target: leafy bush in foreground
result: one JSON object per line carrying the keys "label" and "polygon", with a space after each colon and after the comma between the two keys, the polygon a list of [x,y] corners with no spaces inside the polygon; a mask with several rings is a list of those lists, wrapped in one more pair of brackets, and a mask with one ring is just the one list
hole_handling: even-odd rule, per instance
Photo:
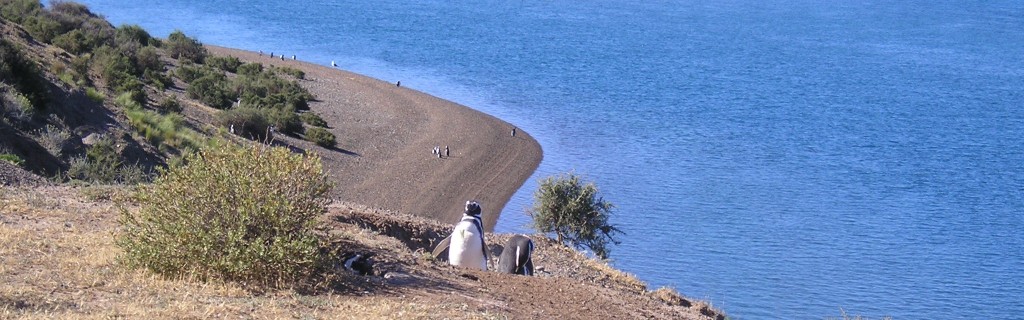
{"label": "leafy bush in foreground", "polygon": [[295,154],[284,148],[257,146],[247,147],[226,144],[218,148],[207,148],[199,153],[187,155],[182,164],[173,164],[151,185],[140,190],[135,197],[140,206],[138,213],[123,209],[120,220],[123,230],[116,241],[125,253],[124,260],[129,266],[145,268],[171,278],[191,276],[201,279],[219,279],[253,284],[276,286],[312,274],[327,260],[320,251],[322,240],[317,234],[318,219],[326,210],[330,187],[318,157]]}
{"label": "leafy bush in foreground", "polygon": [[558,242],[568,241],[578,248],[585,247],[591,249],[599,258],[606,259],[611,251],[608,247],[609,242],[617,243],[612,237],[612,232],[622,232],[608,223],[613,205],[597,195],[598,191],[596,186],[592,183],[582,184],[580,176],[572,173],[556,177],[549,177],[541,181],[540,187],[534,194],[534,206],[529,212],[533,220],[532,224],[534,229],[543,233],[555,232]]}

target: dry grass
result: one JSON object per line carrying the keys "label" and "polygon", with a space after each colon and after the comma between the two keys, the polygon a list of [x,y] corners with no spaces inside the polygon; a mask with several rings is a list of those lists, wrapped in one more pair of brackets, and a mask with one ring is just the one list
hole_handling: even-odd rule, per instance
{"label": "dry grass", "polygon": [[[593,259],[583,256],[582,259],[586,267],[593,269],[603,274],[611,280],[623,287],[634,291],[641,294],[647,290],[647,284],[632,274],[616,269],[612,266],[608,265],[606,261]],[[581,252],[579,255],[583,255]]]}
{"label": "dry grass", "polygon": [[[204,283],[182,279],[164,279],[146,272],[123,269],[118,262],[121,252],[114,242],[117,212],[113,205],[99,205],[85,201],[81,191],[56,190],[64,195],[55,197],[48,191],[5,189],[0,195],[0,207],[4,208],[0,220],[0,319],[42,319],[65,318],[89,319],[128,318],[281,318],[326,319],[498,319],[500,315],[478,311],[464,304],[438,304],[400,297],[344,295],[336,294],[305,295],[289,290],[257,294],[230,283]],[[350,230],[352,238],[360,237],[359,231]]]}

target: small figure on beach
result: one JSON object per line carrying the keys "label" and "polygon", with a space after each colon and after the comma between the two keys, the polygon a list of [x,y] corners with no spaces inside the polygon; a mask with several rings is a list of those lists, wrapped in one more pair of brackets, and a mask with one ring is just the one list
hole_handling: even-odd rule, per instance
{"label": "small figure on beach", "polygon": [[296,55],[293,55],[291,56],[292,60],[297,60],[296,57]]}
{"label": "small figure on beach", "polygon": [[272,58],[276,57],[275,56],[273,52],[270,52],[270,57]]}
{"label": "small figure on beach", "polygon": [[450,155],[449,147],[446,144],[445,149],[445,157],[449,157]]}
{"label": "small figure on beach", "polygon": [[231,124],[229,130],[229,131],[231,134],[235,134],[235,131],[234,126],[235,125]]}
{"label": "small figure on beach", "polygon": [[337,67],[337,65],[333,59],[331,62],[332,67]]}
{"label": "small figure on beach", "polygon": [[263,55],[263,51],[261,50],[259,50],[258,53],[259,56],[262,56]]}
{"label": "small figure on beach", "polygon": [[511,131],[511,137],[515,137],[516,135],[516,129],[517,131],[516,127],[513,127]]}
{"label": "small figure on beach", "polygon": [[285,56],[282,54],[280,57],[282,61],[285,60]]}
{"label": "small figure on beach", "polygon": [[400,87],[401,86],[401,82],[399,81],[396,82],[396,87]]}

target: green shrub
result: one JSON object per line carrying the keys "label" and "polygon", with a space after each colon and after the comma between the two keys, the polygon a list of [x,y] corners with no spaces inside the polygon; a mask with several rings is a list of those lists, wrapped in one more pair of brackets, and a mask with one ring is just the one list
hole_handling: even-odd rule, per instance
{"label": "green shrub", "polygon": [[318,222],[330,201],[328,194],[331,188],[323,171],[318,157],[295,154],[284,148],[270,148],[261,146],[243,147],[226,144],[218,148],[211,148],[186,156],[183,164],[172,165],[149,186],[141,188],[134,197],[141,208],[136,212],[124,209],[119,220],[123,226],[116,242],[124,251],[123,261],[130,267],[144,268],[169,278],[192,277],[203,280],[222,280],[243,282],[249,285],[288,286],[291,282],[316,274],[328,261],[321,248],[324,241],[317,233],[321,228]]}
{"label": "green shrub", "polygon": [[87,149],[86,158],[76,158],[71,160],[68,171],[66,173],[70,179],[85,181],[95,183],[113,183],[117,181],[118,177],[118,171],[122,164],[121,158],[114,146],[113,142],[108,138],[102,138]]}
{"label": "green shrub", "polygon": [[92,49],[89,45],[88,40],[83,32],[79,29],[75,29],[63,34],[55,37],[52,40],[53,45],[61,48],[72,54],[77,55],[84,53]]}
{"label": "green shrub", "polygon": [[7,83],[13,85],[16,90],[26,97],[30,101],[33,108],[39,110],[43,109],[48,100],[47,88],[45,80],[43,79],[40,71],[34,62],[26,57],[16,45],[4,39],[0,39],[0,82]]}
{"label": "green shrub", "polygon": [[247,76],[252,76],[257,75],[263,72],[263,68],[262,64],[256,63],[245,63],[237,68],[237,74]]}
{"label": "green shrub", "polygon": [[196,99],[209,106],[220,109],[230,108],[234,99],[225,88],[226,80],[221,76],[203,76],[191,82],[186,90],[187,95],[192,99]]}
{"label": "green shrub", "polygon": [[[119,107],[125,109],[129,110],[140,109],[142,108],[142,104],[138,102],[139,95],[142,92],[135,91],[125,92],[118,95],[114,100],[114,104]],[[145,97],[143,94],[142,98],[144,101]]]}
{"label": "green shrub", "polygon": [[138,68],[145,71],[151,71],[162,72],[164,69],[164,65],[160,58],[156,48],[152,46],[145,46],[140,49],[135,56],[135,63]]}
{"label": "green shrub", "polygon": [[165,112],[170,112],[179,113],[182,111],[182,107],[177,99],[173,97],[166,97],[161,100],[159,104],[159,108]]}
{"label": "green shrub", "polygon": [[532,218],[532,227],[540,233],[555,233],[559,242],[567,241],[578,248],[589,248],[594,254],[603,259],[607,258],[610,252],[609,243],[618,243],[612,238],[612,234],[621,231],[608,223],[613,205],[597,195],[598,191],[596,185],[589,183],[583,184],[580,177],[573,173],[554,177],[549,177],[541,181],[540,188],[534,193],[534,204],[529,213]]}
{"label": "green shrub", "polygon": [[4,153],[6,154],[0,154],[0,161],[5,161],[20,167],[24,165],[24,160],[22,159],[18,156],[14,154],[10,154]]}
{"label": "green shrub", "polygon": [[189,37],[179,30],[176,30],[169,35],[165,44],[164,45],[171,57],[180,61],[186,61],[199,64],[203,63],[207,55],[207,51],[197,39]]}
{"label": "green shrub", "polygon": [[187,83],[190,83],[195,80],[202,77],[208,76],[222,78],[226,78],[223,72],[220,72],[207,66],[189,63],[185,63],[175,70],[175,76]]}
{"label": "green shrub", "polygon": [[316,114],[312,112],[305,112],[300,114],[300,119],[305,123],[309,125],[318,127],[322,127],[326,128],[327,126],[326,121]]}
{"label": "green shrub", "polygon": [[105,99],[105,95],[94,88],[92,87],[87,87],[85,93],[87,97],[94,101],[98,103],[102,103]]}
{"label": "green shrub", "polygon": [[218,124],[224,127],[233,127],[236,135],[253,140],[262,141],[266,140],[270,123],[267,119],[264,110],[246,107],[240,107],[223,111],[218,114]]}
{"label": "green shrub", "polygon": [[6,19],[19,24],[24,24],[26,18],[33,17],[39,15],[43,8],[39,0],[10,0],[6,1],[0,2],[0,16]]}
{"label": "green shrub", "polygon": [[236,73],[237,69],[243,64],[237,57],[229,56],[210,56],[206,58],[206,59],[204,64],[210,67],[219,69],[227,72]]}
{"label": "green shrub", "polygon": [[145,46],[149,45],[152,38],[148,32],[140,26],[132,24],[133,25],[122,25],[116,29],[114,38],[115,42],[119,45],[126,43],[134,43],[140,46]]}
{"label": "green shrub", "polygon": [[297,114],[291,109],[287,109],[283,110],[279,109],[261,109],[263,110],[268,121],[279,132],[290,134],[298,134],[303,132],[304,128],[301,120]]}
{"label": "green shrub", "polygon": [[280,72],[291,76],[297,79],[304,79],[304,75],[305,75],[303,71],[294,68],[288,67],[281,67],[276,69],[280,71]]}
{"label": "green shrub", "polygon": [[152,85],[160,91],[164,91],[174,83],[168,76],[161,72],[147,69],[144,73],[143,78],[145,82]]}
{"label": "green shrub", "polygon": [[209,144],[204,135],[184,126],[185,120],[183,116],[176,113],[164,114],[142,109],[135,109],[125,112],[130,124],[135,131],[153,145],[159,147],[170,147],[187,150],[197,150]]}
{"label": "green shrub", "polygon": [[322,147],[327,148],[333,148],[337,145],[335,135],[323,128],[318,127],[314,127],[306,130],[306,140],[313,142]]}

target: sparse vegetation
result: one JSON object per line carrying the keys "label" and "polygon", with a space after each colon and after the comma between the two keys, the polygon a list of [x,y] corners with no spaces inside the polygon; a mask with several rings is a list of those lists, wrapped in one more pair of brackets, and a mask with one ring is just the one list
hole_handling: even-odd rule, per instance
{"label": "sparse vegetation", "polygon": [[5,154],[0,154],[0,161],[5,161],[18,166],[22,166],[24,164],[24,160],[22,159],[18,156],[14,154],[4,153]]}
{"label": "sparse vegetation", "polygon": [[532,227],[539,232],[546,233],[555,233],[559,242],[567,242],[579,248],[591,249],[598,258],[607,259],[610,252],[609,243],[617,243],[611,236],[615,233],[622,233],[608,222],[613,205],[598,195],[598,190],[595,184],[582,182],[581,177],[573,173],[569,173],[556,177],[549,177],[543,180],[539,188],[534,195],[534,204],[529,213],[532,218]]}
{"label": "sparse vegetation", "polygon": [[305,112],[300,114],[300,119],[305,123],[312,126],[326,128],[328,124],[321,117],[316,114],[312,112]]}
{"label": "sparse vegetation", "polygon": [[121,217],[123,231],[118,238],[118,244],[125,252],[124,260],[129,266],[144,268],[170,278],[189,277],[200,279],[218,279],[270,286],[286,284],[314,273],[325,261],[319,250],[322,240],[315,232],[318,228],[317,218],[325,212],[330,188],[318,157],[294,154],[284,148],[256,146],[242,147],[225,144],[218,148],[208,148],[185,157],[184,164],[172,166],[150,186],[142,189],[135,195],[140,207],[138,213],[123,209]]}
{"label": "sparse vegetation", "polygon": [[322,147],[327,148],[334,148],[337,143],[334,134],[323,128],[318,127],[314,127],[306,130],[306,140],[313,142]]}
{"label": "sparse vegetation", "polygon": [[48,100],[47,96],[46,85],[36,64],[36,63],[25,57],[21,50],[15,45],[5,39],[0,39],[0,82],[7,83],[11,85],[22,95],[28,99],[34,109],[42,109]]}

